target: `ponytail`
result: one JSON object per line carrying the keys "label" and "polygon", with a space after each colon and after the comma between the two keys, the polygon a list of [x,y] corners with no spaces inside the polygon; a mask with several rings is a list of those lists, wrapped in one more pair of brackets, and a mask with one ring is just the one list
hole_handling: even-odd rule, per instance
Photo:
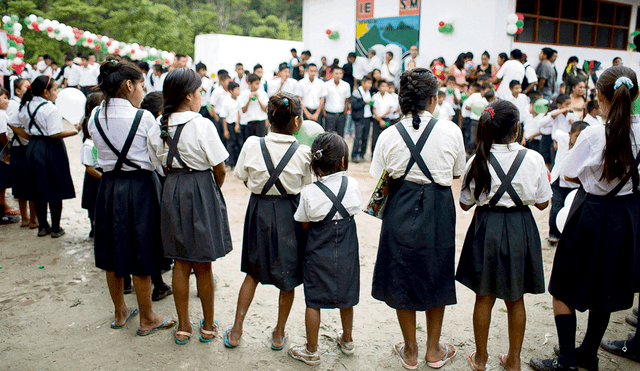
{"label": "ponytail", "polygon": [[28,103],[33,100],[34,96],[42,96],[46,90],[48,90],[52,88],[55,82],[51,77],[43,75],[37,77],[29,87],[22,98],[21,103],[19,109],[21,109]]}
{"label": "ponytail", "polygon": [[114,56],[109,56],[101,65],[99,70],[98,83],[97,89],[101,91],[104,95],[104,107],[105,121],[107,118],[107,110],[109,103],[112,98],[124,98],[123,86],[128,80],[135,84],[144,81],[144,75],[137,65],[126,61],[118,61]]}
{"label": "ponytail", "polygon": [[188,95],[196,92],[202,84],[202,80],[196,72],[187,68],[179,68],[173,70],[168,73],[164,81],[162,94],[164,101],[162,116],[160,120],[161,126],[161,131],[160,138],[164,141],[165,145],[168,143],[169,135],[168,131],[169,127],[168,123],[171,115],[176,112],[179,107],[184,103]]}

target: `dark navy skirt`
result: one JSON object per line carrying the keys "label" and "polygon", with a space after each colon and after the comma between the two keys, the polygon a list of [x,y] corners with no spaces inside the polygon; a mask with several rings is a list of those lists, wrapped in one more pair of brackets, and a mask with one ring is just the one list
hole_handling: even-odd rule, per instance
{"label": "dark navy skirt", "polygon": [[26,198],[25,189],[25,159],[27,146],[18,144],[14,141],[10,150],[10,162],[12,194],[15,198]]}
{"label": "dark navy skirt", "polygon": [[423,185],[407,181],[397,181],[387,201],[373,277],[372,292],[373,297],[384,302],[394,309],[422,311],[443,306],[456,304],[455,281],[455,224],[456,220],[453,195],[450,188],[431,183]]}
{"label": "dark navy skirt", "polygon": [[11,188],[11,173],[10,166],[4,162],[0,161],[0,190],[4,190],[10,188]]}
{"label": "dark navy skirt", "polygon": [[490,295],[503,300],[512,301],[518,300],[526,293],[540,294],[545,292],[545,286],[540,236],[530,208],[525,206],[520,208],[488,207],[478,207],[466,235],[457,270],[456,280],[472,290],[478,295]]}
{"label": "dark navy skirt", "polygon": [[151,171],[141,170],[137,171],[117,171],[105,172],[101,179],[96,202],[95,233],[94,247],[96,267],[108,271],[115,271],[116,277],[124,277],[132,274],[140,277],[149,276],[157,272],[166,265],[164,261],[160,229],[160,185],[157,174]]}
{"label": "dark navy skirt", "polygon": [[303,262],[303,277],[306,306],[310,308],[350,308],[359,303],[360,281],[359,246],[356,225],[353,215],[347,219],[335,220],[324,222],[311,223],[308,233]]}
{"label": "dark navy skirt", "polygon": [[550,280],[549,293],[572,308],[582,312],[588,310],[609,313],[630,308],[633,304],[634,294],[640,290],[640,244],[638,240],[638,224],[640,220],[640,207],[637,196],[633,195],[614,197],[589,195],[581,187],[574,200],[565,227],[557,247]]}
{"label": "dark navy skirt", "polygon": [[42,202],[49,202],[58,201],[75,198],[75,191],[70,172],[69,162],[65,145],[63,140],[42,136],[32,136],[26,149],[25,162],[25,172],[24,195],[27,200]]}
{"label": "dark navy skirt", "polygon": [[229,253],[232,249],[232,244],[227,213],[226,203],[211,171],[177,171],[168,173],[162,192],[161,212],[162,238],[165,257],[180,260],[200,263],[211,262]]}
{"label": "dark navy skirt", "polygon": [[[89,211],[90,220],[95,218],[95,209],[96,201],[98,194],[100,179],[94,177],[85,172],[82,195],[81,203],[81,207]],[[96,168],[97,171],[102,172],[101,170]]]}
{"label": "dark navy skirt", "polygon": [[284,291],[289,291],[302,284],[302,265],[305,242],[305,233],[300,223],[295,222],[293,215],[297,209],[299,202],[299,195],[277,196],[264,196],[252,194],[249,202],[244,225],[243,244],[241,270],[257,280],[263,284],[271,284]]}

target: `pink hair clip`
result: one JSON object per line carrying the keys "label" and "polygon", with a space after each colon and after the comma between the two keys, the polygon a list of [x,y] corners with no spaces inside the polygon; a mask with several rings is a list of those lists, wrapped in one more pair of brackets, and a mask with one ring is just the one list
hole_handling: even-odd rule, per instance
{"label": "pink hair clip", "polygon": [[489,112],[490,115],[492,119],[495,117],[495,112],[493,108],[492,107],[488,107],[483,110],[483,114],[485,112]]}

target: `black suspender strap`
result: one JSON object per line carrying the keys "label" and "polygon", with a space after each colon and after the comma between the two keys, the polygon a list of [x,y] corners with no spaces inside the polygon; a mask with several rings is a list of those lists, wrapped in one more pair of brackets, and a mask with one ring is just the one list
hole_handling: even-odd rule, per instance
{"label": "black suspender strap", "polygon": [[506,191],[507,192],[517,207],[523,206],[521,199],[513,187],[512,182],[516,174],[522,163],[527,151],[526,149],[521,149],[518,153],[508,172],[506,175],[493,153],[491,153],[489,162],[494,169],[501,181],[501,185],[490,201],[489,205],[492,207],[496,205],[504,194]]}
{"label": "black suspender strap", "polygon": [[187,123],[177,125],[176,131],[174,134],[173,138],[167,138],[169,149],[167,157],[167,167],[170,171],[172,168],[173,159],[175,158],[183,169],[189,169],[189,168],[180,157],[179,152],[177,147],[182,131]]}
{"label": "black suspender strap", "polygon": [[144,110],[138,110],[137,112],[131,128],[121,151],[117,150],[115,147],[107,137],[98,120],[98,116],[100,112],[100,108],[98,108],[95,113],[94,120],[95,125],[100,135],[105,143],[118,158],[113,171],[120,171],[124,163],[125,164],[138,170],[142,169],[139,165],[133,162],[126,157],[129,151],[138,129],[144,112]]}
{"label": "black suspender strap", "polygon": [[638,177],[632,177],[634,174],[638,175],[637,169],[640,164],[640,152],[634,159],[634,164],[636,171],[634,169],[630,169],[625,176],[615,188],[606,195],[609,196],[615,196],[618,194],[631,178],[633,183],[633,192],[637,194],[638,190],[639,181]]}
{"label": "black suspender strap", "polygon": [[411,156],[404,175],[403,178],[407,176],[412,167],[417,164],[425,176],[433,183],[435,182],[425,162],[421,155],[421,152],[433,129],[438,120],[432,118],[418,140],[417,144],[414,144],[406,129],[402,123],[395,125],[405,143],[410,150]]}
{"label": "black suspender strap", "polygon": [[333,204],[332,208],[326,216],[323,221],[326,222],[332,220],[336,213],[339,212],[341,216],[345,219],[349,217],[349,213],[343,205],[342,202],[346,193],[348,182],[348,178],[345,176],[343,176],[340,188],[337,197],[333,193],[328,187],[319,181],[315,183],[322,192],[330,199]]}
{"label": "black suspender strap", "polygon": [[275,185],[282,196],[287,194],[286,190],[280,181],[279,178],[284,169],[291,159],[299,146],[298,142],[294,141],[290,146],[287,151],[275,168],[266,145],[265,137],[260,139],[260,144],[262,152],[270,177],[266,184],[265,184],[261,193],[262,195],[266,195],[269,190]]}
{"label": "black suspender strap", "polygon": [[43,131],[37,123],[36,120],[36,115],[39,109],[43,106],[47,104],[49,102],[43,102],[37,106],[33,113],[31,113],[29,107],[29,103],[26,104],[27,108],[27,112],[30,120],[29,123],[29,131],[31,130],[33,126],[35,126],[39,133],[43,136],[44,136],[44,132]]}

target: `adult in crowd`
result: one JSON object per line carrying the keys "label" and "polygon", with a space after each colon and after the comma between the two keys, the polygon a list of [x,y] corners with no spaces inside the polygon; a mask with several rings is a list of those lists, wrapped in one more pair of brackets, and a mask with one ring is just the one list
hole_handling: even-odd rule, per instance
{"label": "adult in crowd", "polygon": [[581,121],[585,117],[586,101],[585,96],[586,90],[586,86],[585,82],[581,80],[577,77],[570,77],[567,83],[568,89],[571,99],[571,107],[574,113],[577,114]]}
{"label": "adult in crowd", "polygon": [[420,58],[419,53],[419,49],[417,45],[412,45],[409,50],[409,55],[404,58],[403,63],[403,70],[405,71],[409,69],[409,63],[413,61],[415,63],[416,67],[426,67],[424,66],[419,65],[419,60]]}
{"label": "adult in crowd", "polygon": [[385,60],[381,67],[381,78],[389,82],[395,82],[399,80],[400,72],[400,66],[398,62],[394,60],[394,56],[393,52],[389,51],[385,53]]}
{"label": "adult in crowd", "polygon": [[[352,92],[355,88],[355,80],[354,76],[353,65],[356,60],[356,53],[350,51],[347,58],[347,63],[342,67],[344,74],[343,80],[349,84]],[[326,80],[327,81],[331,80],[332,76],[327,75]]]}
{"label": "adult in crowd", "polygon": [[496,75],[494,82],[496,84],[500,84],[496,91],[497,98],[506,99],[511,93],[509,87],[510,83],[515,80],[521,83],[525,75],[525,68],[521,62],[522,56],[520,49],[513,49],[510,54],[510,59],[504,63]]}
{"label": "adult in crowd", "polygon": [[522,81],[522,93],[526,95],[531,91],[537,86],[538,78],[535,69],[528,61],[527,55],[523,53],[521,61],[524,67],[525,71],[525,75]]}
{"label": "adult in crowd", "polygon": [[550,99],[555,93],[555,87],[557,75],[553,64],[557,58],[557,52],[553,49],[544,47],[539,55],[540,63],[536,69],[536,73],[538,77],[538,81],[537,90],[541,92],[545,99]]}

